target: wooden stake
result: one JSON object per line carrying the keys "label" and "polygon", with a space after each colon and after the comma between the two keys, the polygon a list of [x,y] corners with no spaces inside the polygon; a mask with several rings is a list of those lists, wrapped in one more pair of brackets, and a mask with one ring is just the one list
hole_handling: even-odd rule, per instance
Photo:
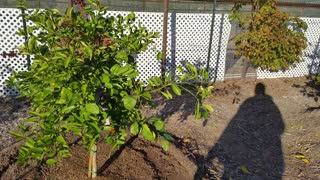
{"label": "wooden stake", "polygon": [[88,177],[91,178],[95,178],[97,175],[97,171],[96,156],[96,152],[97,148],[95,144],[90,148],[89,162],[88,169]]}
{"label": "wooden stake", "polygon": [[93,152],[92,167],[92,178],[95,178],[97,175],[97,171],[96,156],[97,149],[96,145],[93,145],[92,151],[95,151]]}
{"label": "wooden stake", "polygon": [[92,174],[92,161],[93,155],[91,151],[91,150],[90,148],[89,155],[89,159],[88,172],[88,177],[90,178]]}

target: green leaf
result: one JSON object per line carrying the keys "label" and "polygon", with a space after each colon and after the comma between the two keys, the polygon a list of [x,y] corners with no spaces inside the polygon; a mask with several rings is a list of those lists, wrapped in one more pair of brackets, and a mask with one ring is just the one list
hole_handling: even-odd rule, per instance
{"label": "green leaf", "polygon": [[23,134],[22,133],[16,132],[12,130],[10,130],[9,133],[11,135],[18,139],[23,137]]}
{"label": "green leaf", "polygon": [[137,100],[136,97],[128,95],[126,97],[125,95],[122,99],[123,102],[126,109],[131,110],[132,110],[136,105]]}
{"label": "green leaf", "polygon": [[96,28],[101,29],[105,28],[100,24],[99,23],[96,27]]}
{"label": "green leaf", "polygon": [[128,14],[125,19],[128,21],[134,21],[135,19],[135,14],[132,12]]}
{"label": "green leaf", "polygon": [[168,99],[172,99],[173,98],[170,92],[168,91],[164,92],[161,92],[162,95]]}
{"label": "green leaf", "polygon": [[89,112],[93,114],[99,114],[100,110],[99,112],[99,106],[98,108],[97,104],[93,103],[88,103],[90,104],[86,104],[85,109]]}
{"label": "green leaf", "polygon": [[68,145],[63,136],[61,135],[60,134],[57,138],[57,141],[61,143],[63,145],[61,146],[68,147]]}
{"label": "green leaf", "polygon": [[84,49],[85,54],[91,58],[93,53],[93,50],[90,46],[86,46]]}
{"label": "green leaf", "polygon": [[84,122],[84,119],[76,114],[74,113],[72,113],[73,117],[82,123]]}
{"label": "green leaf", "polygon": [[69,123],[67,127],[67,129],[68,129],[74,133],[75,134],[79,136],[82,136],[82,133],[81,124],[77,123]]}
{"label": "green leaf", "polygon": [[182,74],[180,78],[180,81],[184,81],[187,77],[187,74]]}
{"label": "green leaf", "polygon": [[143,97],[148,100],[150,100],[152,97],[150,93],[149,92],[145,92],[142,94],[142,98]]}
{"label": "green leaf", "polygon": [[28,149],[31,150],[29,151],[35,153],[40,154],[44,152],[44,148],[36,147]]}
{"label": "green leaf", "polygon": [[24,132],[28,131],[29,129],[30,128],[21,124],[18,124],[19,129],[23,131]]}
{"label": "green leaf", "polygon": [[106,144],[110,144],[108,145],[114,144],[115,141],[114,140],[111,136],[107,136],[105,139]]}
{"label": "green leaf", "polygon": [[95,130],[96,133],[100,133],[101,130],[100,129],[97,123],[93,122],[91,123],[89,123],[91,127]]}
{"label": "green leaf", "polygon": [[66,58],[64,62],[64,66],[66,69],[69,65],[72,59],[72,56],[70,56]]}
{"label": "green leaf", "polygon": [[154,82],[150,80],[152,79],[147,79],[148,84],[152,86],[153,87],[157,85],[153,83]]}
{"label": "green leaf", "polygon": [[175,94],[180,96],[181,94],[181,90],[176,84],[172,83],[171,86],[172,89]]}
{"label": "green leaf", "polygon": [[59,156],[64,157],[70,157],[71,156],[71,152],[70,154],[69,150],[62,150],[58,152]]}
{"label": "green leaf", "polygon": [[202,118],[201,117],[200,108],[200,103],[198,102],[196,102],[195,114],[195,118],[198,119]]}
{"label": "green leaf", "polygon": [[128,56],[126,52],[127,51],[121,50],[119,51],[118,51],[115,57],[115,59],[122,61],[123,61],[127,62],[128,60]]}
{"label": "green leaf", "polygon": [[212,113],[214,111],[212,107],[213,106],[207,105],[203,105],[205,108],[206,109],[210,112]]}
{"label": "green leaf", "polygon": [[47,166],[48,165],[52,165],[58,162],[57,161],[57,160],[51,158],[47,160],[46,161]]}
{"label": "green leaf", "polygon": [[161,60],[162,58],[162,52],[158,52],[157,55],[157,60]]}
{"label": "green leaf", "polygon": [[30,123],[37,123],[38,122],[38,118],[32,117],[31,118],[27,118],[25,121],[25,122]]}
{"label": "green leaf", "polygon": [[119,64],[116,64],[112,66],[110,70],[111,74],[114,75],[118,75],[119,73],[120,68],[121,68]]}
{"label": "green leaf", "polygon": [[105,87],[109,88],[107,89],[112,89],[113,86],[110,82],[110,77],[106,74],[102,74],[101,79],[102,82],[104,83]]}
{"label": "green leaf", "polygon": [[33,37],[31,37],[28,41],[28,48],[30,52],[34,51],[34,50],[36,43],[36,39]]}
{"label": "green leaf", "polygon": [[188,70],[192,72],[192,74],[197,74],[197,70],[195,66],[195,65],[192,64],[188,62],[186,63]]}
{"label": "green leaf", "polygon": [[59,102],[62,101],[60,102],[64,102],[66,103],[70,101],[71,99],[72,101],[73,95],[73,94],[69,89],[65,88],[64,87],[61,91],[60,96],[61,96],[59,100],[57,103],[59,104],[65,104],[63,103],[58,103]]}
{"label": "green leaf", "polygon": [[60,99],[56,101],[56,104],[66,104],[67,103],[66,99]]}
{"label": "green leaf", "polygon": [[164,121],[156,121],[154,124],[155,128],[159,131],[163,130],[165,124]]}
{"label": "green leaf", "polygon": [[181,66],[177,66],[176,69],[178,72],[183,73],[184,73],[184,71],[182,67]]}
{"label": "green leaf", "polygon": [[34,111],[29,111],[30,114],[41,117],[44,117],[44,114],[39,113]]}
{"label": "green leaf", "polygon": [[73,7],[71,7],[67,9],[67,15],[70,19],[72,17],[73,11]]}
{"label": "green leaf", "polygon": [[134,122],[130,127],[130,131],[133,135],[137,135],[140,131],[139,124],[136,122]]}
{"label": "green leaf", "polygon": [[172,73],[170,72],[165,79],[165,82],[170,82],[172,78]]}
{"label": "green leaf", "polygon": [[87,88],[88,84],[84,84],[81,86],[81,90],[84,95],[87,95]]}
{"label": "green leaf", "polygon": [[103,81],[106,85],[106,83],[110,83],[110,77],[106,74],[102,74],[101,81],[102,79],[102,83]]}
{"label": "green leaf", "polygon": [[164,139],[161,141],[162,147],[166,152],[169,148],[169,144],[170,145],[169,141],[168,141]]}
{"label": "green leaf", "polygon": [[142,133],[143,137],[147,138],[146,139],[151,141],[155,139],[155,137],[153,133],[151,131],[147,124],[143,124],[142,127]]}
{"label": "green leaf", "polygon": [[170,134],[166,133],[162,133],[161,136],[166,140],[170,141],[174,141],[174,139]]}
{"label": "green leaf", "polygon": [[72,111],[72,110],[76,108],[75,106],[70,106],[68,107],[64,107],[61,112],[64,113],[68,113]]}
{"label": "green leaf", "polygon": [[202,116],[207,119],[208,117],[209,119],[209,115],[208,111],[203,111],[203,112]]}
{"label": "green leaf", "polygon": [[130,74],[128,74],[128,77],[131,79],[133,79],[140,74],[138,73],[140,72],[136,71]]}
{"label": "green leaf", "polygon": [[251,174],[248,169],[244,166],[240,166],[241,171],[245,174]]}

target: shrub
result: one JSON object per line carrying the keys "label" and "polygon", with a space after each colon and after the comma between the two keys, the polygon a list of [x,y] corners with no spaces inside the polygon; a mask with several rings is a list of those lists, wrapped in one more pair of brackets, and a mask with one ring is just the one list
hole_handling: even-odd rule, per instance
{"label": "shrub", "polygon": [[138,73],[137,64],[133,56],[147,49],[149,45],[153,43],[152,39],[157,37],[159,33],[152,33],[135,21],[135,14],[131,13],[125,17],[121,16],[106,16],[107,8],[100,5],[98,1],[92,1],[81,12],[77,12],[72,8],[67,9],[64,15],[55,9],[47,10],[36,10],[26,18],[35,24],[27,28],[27,32],[21,29],[19,35],[28,35],[28,41],[21,49],[22,53],[34,56],[33,62],[29,71],[15,73],[8,82],[10,86],[13,86],[21,92],[21,96],[26,97],[31,100],[32,109],[29,114],[33,115],[24,122],[34,125],[20,125],[21,132],[10,132],[18,138],[25,138],[25,144],[20,148],[18,162],[25,164],[31,159],[35,159],[39,163],[45,162],[50,165],[56,163],[60,157],[70,157],[69,145],[66,139],[66,133],[73,133],[82,139],[84,145],[88,149],[100,139],[104,138],[105,142],[116,148],[124,144],[129,132],[133,135],[141,134],[146,139],[151,141],[161,139],[163,148],[167,149],[171,138],[165,130],[165,122],[157,117],[144,117],[140,108],[145,103],[151,102],[154,93],[160,93],[167,98],[174,98],[172,94],[181,95],[183,91],[190,93],[196,98],[195,115],[198,119],[202,116],[207,117],[212,108],[208,105],[201,105],[201,100],[210,94],[212,87],[192,84],[191,81],[201,81],[208,80],[208,73],[188,63],[186,69],[178,68],[182,75],[178,77],[172,77],[169,73],[163,82],[159,77],[150,78],[147,85],[137,79]]}
{"label": "shrub", "polygon": [[303,32],[307,29],[307,25],[302,20],[287,13],[280,11],[276,6],[276,0],[252,0],[252,12],[248,14],[241,14],[239,10],[241,8],[241,4],[237,4],[233,9],[230,19],[234,21],[238,22],[243,32],[236,36],[234,40],[237,48],[237,54],[242,56],[251,62],[254,67],[273,71],[284,70],[288,69],[293,64],[302,61],[301,56],[303,55],[303,51],[308,44]]}

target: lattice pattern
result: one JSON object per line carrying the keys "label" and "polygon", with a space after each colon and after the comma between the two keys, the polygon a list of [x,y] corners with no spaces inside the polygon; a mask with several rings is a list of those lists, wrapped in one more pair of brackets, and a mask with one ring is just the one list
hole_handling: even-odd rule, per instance
{"label": "lattice pattern", "polygon": [[[212,15],[210,14],[196,14],[172,13],[170,16],[170,30],[171,40],[168,44],[170,51],[167,57],[168,61],[167,68],[170,71],[174,72],[176,66],[183,66],[186,61],[196,65],[199,68],[206,68],[208,56],[209,46]],[[215,16],[215,21],[213,34],[211,54],[209,62],[209,68],[210,80],[224,80],[225,60],[226,49],[231,27],[231,25],[228,20],[226,15],[219,14]]]}
{"label": "lattice pattern", "polygon": [[308,27],[308,28],[305,34],[308,40],[309,45],[308,46],[304,51],[304,58],[303,56],[304,61],[300,63],[295,64],[293,67],[286,71],[282,72],[282,71],[278,72],[262,71],[260,68],[257,72],[257,76],[259,79],[268,78],[292,77],[299,77],[307,75],[310,73],[315,73],[319,71],[320,55],[320,19],[318,18],[301,18],[307,23]]}
{"label": "lattice pattern", "polygon": [[[9,52],[13,50],[17,52],[17,46],[23,45],[24,38],[15,34],[18,30],[18,28],[23,28],[22,18],[18,16],[20,15],[20,10],[16,9],[5,9],[1,8],[0,11],[0,53]],[[26,63],[27,64],[25,56],[19,55],[16,57],[8,57],[0,56],[0,74],[1,72],[0,81],[0,96],[15,95],[19,93],[13,89],[9,89],[5,84],[5,80],[6,80],[12,75],[13,71],[21,71],[27,69]]]}
{"label": "lattice pattern", "polygon": [[[202,68],[206,67],[209,45],[211,21],[212,15],[210,14],[196,14],[170,13],[168,21],[168,32],[167,55],[167,72],[171,71],[175,73],[175,67],[181,65],[188,61]],[[215,28],[214,28],[210,63],[210,79],[213,80],[215,76],[217,80],[223,80],[224,74],[224,69],[226,47],[231,27],[226,15],[215,15]],[[160,62],[156,60],[156,55],[158,51],[161,51],[162,38],[162,34],[160,34],[160,38],[154,40],[155,42],[149,50],[140,54],[136,57],[140,74],[138,78],[144,81],[151,76],[160,76]],[[157,13],[137,12],[136,14],[137,20],[141,21],[142,25],[146,27],[149,31],[162,32],[163,13]],[[1,38],[1,48],[5,47],[7,50],[23,43],[23,38],[15,35],[18,27],[22,27],[22,20],[13,22],[9,29],[1,29],[6,38]],[[9,63],[5,60],[1,60],[3,68],[11,65],[14,71],[26,70],[26,60],[24,56],[19,56],[15,63]],[[5,27],[7,22],[11,22],[6,18],[17,19],[20,11],[16,9],[4,9],[1,18],[3,19],[1,22],[0,27]],[[1,86],[0,95],[10,95],[17,94],[17,92],[6,88],[4,81],[13,73],[8,71],[1,79]],[[109,11],[107,16],[116,16],[120,14],[124,16],[130,12]],[[13,45],[8,47],[7,39],[8,38],[15,40]],[[27,25],[31,25],[30,21]]]}
{"label": "lattice pattern", "polygon": [[[157,51],[161,51],[162,38],[162,34],[160,34],[160,38],[154,39],[155,43],[146,51],[136,56],[136,58],[138,66],[138,70],[140,73],[138,77],[138,79],[144,81],[149,78],[152,77],[156,76],[160,76],[160,67],[161,63],[160,62],[156,60]],[[162,27],[163,13],[155,13],[141,12],[137,12],[135,13],[137,22],[140,21],[142,26],[145,26],[151,32],[162,32]],[[109,11],[107,15],[108,16],[115,16],[120,15],[125,16],[129,14],[131,12],[113,11]]]}
{"label": "lattice pattern", "polygon": [[[169,13],[168,17],[167,52],[167,72],[172,72],[174,75],[176,66],[184,65],[186,61],[195,64],[200,68],[205,68],[207,63],[208,52],[210,36],[211,21],[212,15],[210,14],[195,14],[173,13]],[[226,48],[231,28],[231,25],[228,20],[226,15],[215,15],[215,23],[212,44],[211,56],[209,64],[210,74],[210,79],[214,81],[214,77],[217,77],[216,80],[224,80],[224,69]],[[157,51],[161,51],[162,41],[162,33],[160,36],[150,48],[153,49],[142,53],[137,56],[138,69],[140,73],[138,78],[144,81],[150,77],[156,76],[160,76],[160,67],[161,63],[155,59]],[[136,15],[137,20],[150,31],[157,32],[162,32],[163,18],[163,13],[155,13],[137,12]],[[124,12],[112,11],[107,14],[109,15],[116,16],[119,14],[125,16],[130,12]]]}
{"label": "lattice pattern", "polygon": [[[176,66],[183,65],[187,61],[197,65],[200,68],[205,68],[207,63],[210,35],[211,22],[212,14],[206,14],[169,13],[167,53],[167,72],[171,72],[175,73]],[[305,51],[305,62],[297,64],[295,67],[285,72],[279,72],[275,73],[267,71],[258,70],[258,78],[296,77],[305,75],[311,72],[315,73],[320,62],[319,58],[320,50],[320,18],[303,18],[307,23],[309,27],[306,35],[310,44]],[[226,15],[222,14],[216,14],[215,16],[211,55],[209,62],[210,80],[224,80],[226,52],[231,26]],[[15,35],[18,29],[22,27],[22,22],[19,9],[0,9],[0,52],[13,50],[24,42],[23,37]],[[151,76],[160,76],[160,62],[156,60],[157,51],[161,51],[162,37],[160,33],[160,38],[156,39],[150,50],[142,53],[136,57],[140,74],[138,78],[144,81]],[[4,81],[10,77],[13,71],[19,71],[26,70],[26,58],[22,56],[11,58],[0,56],[0,96],[14,95],[18,93],[12,89],[8,89],[5,85]],[[137,12],[136,17],[149,31],[162,32],[163,13],[157,13]],[[106,16],[127,15],[129,12],[110,11]],[[31,26],[31,21],[27,23]]]}

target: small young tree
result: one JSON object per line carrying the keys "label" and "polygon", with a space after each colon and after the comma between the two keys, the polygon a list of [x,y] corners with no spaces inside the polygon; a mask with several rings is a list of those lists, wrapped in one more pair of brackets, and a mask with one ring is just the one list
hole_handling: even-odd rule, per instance
{"label": "small young tree", "polygon": [[302,61],[301,57],[304,49],[307,45],[307,41],[304,32],[307,28],[307,24],[297,17],[292,16],[288,13],[282,12],[276,7],[276,0],[251,0],[252,12],[247,14],[240,13],[241,4],[236,4],[229,18],[234,21],[238,22],[242,32],[235,37],[234,41],[237,48],[237,54],[242,56],[246,59],[244,64],[245,68],[244,74],[246,73],[247,67],[247,60],[256,68],[266,69],[271,71],[286,70],[293,64]]}
{"label": "small young tree", "polygon": [[153,43],[152,39],[157,37],[159,33],[151,33],[139,23],[135,21],[135,14],[131,13],[125,17],[121,16],[106,16],[107,8],[92,0],[81,12],[75,12],[72,8],[68,8],[63,16],[57,9],[47,10],[35,10],[27,19],[32,21],[34,25],[27,28],[27,32],[20,30],[21,35],[28,33],[28,41],[21,49],[23,54],[33,55],[34,59],[29,71],[15,73],[9,80],[9,85],[13,86],[20,91],[22,97],[26,97],[31,100],[32,109],[29,113],[34,116],[24,122],[33,124],[32,126],[20,125],[21,131],[11,133],[17,137],[26,139],[25,144],[20,148],[18,162],[25,164],[31,159],[36,159],[39,163],[44,162],[50,165],[56,163],[60,157],[70,157],[69,146],[65,136],[67,132],[80,136],[88,151],[99,139],[104,138],[105,142],[116,148],[123,144],[129,132],[134,135],[140,134],[148,140],[153,141],[161,139],[163,148],[167,149],[171,138],[165,130],[165,122],[157,117],[144,117],[141,110],[142,105],[151,101],[153,95],[157,92],[170,99],[175,97],[171,94],[179,95],[183,92],[191,93],[196,100],[195,115],[198,119],[202,116],[207,117],[212,108],[208,105],[202,105],[200,101],[210,94],[212,86],[206,87],[189,83],[193,81],[208,81],[208,73],[188,63],[186,69],[178,68],[182,75],[174,78],[169,73],[163,82],[159,77],[150,78],[146,86],[136,78],[139,74],[134,56],[147,49],[149,45]]}

